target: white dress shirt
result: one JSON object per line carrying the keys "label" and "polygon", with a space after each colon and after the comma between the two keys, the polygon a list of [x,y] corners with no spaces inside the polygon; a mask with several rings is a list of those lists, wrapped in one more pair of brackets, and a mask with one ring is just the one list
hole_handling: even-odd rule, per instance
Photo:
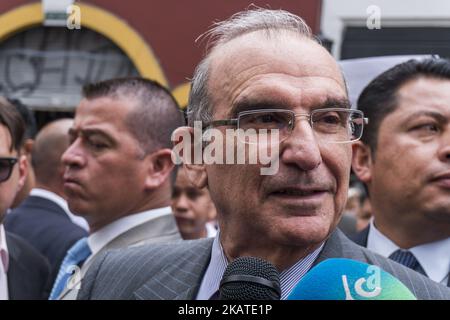
{"label": "white dress shirt", "polygon": [[[450,237],[443,240],[438,241],[421,245],[408,249],[416,258],[426,273],[429,278],[436,282],[447,285],[450,268]],[[388,238],[384,235],[375,227],[373,217],[370,222],[370,227],[367,242],[367,248],[385,257],[389,257],[394,252],[400,248]]]}
{"label": "white dress shirt", "polygon": [[207,222],[205,225],[206,230],[207,234],[206,238],[214,238],[217,234],[218,230],[216,229],[215,224],[214,222]]}
{"label": "white dress shirt", "polygon": [[7,274],[9,263],[9,255],[6,240],[5,231],[3,225],[4,224],[0,224],[0,300],[9,300],[8,289]]}
{"label": "white dress shirt", "polygon": [[38,188],[33,188],[30,192],[30,196],[33,196],[43,198],[52,201],[63,209],[72,222],[76,224],[81,227],[87,231],[89,231],[89,226],[85,219],[79,216],[74,215],[70,210],[68,206],[67,201],[55,193],[44,189]]}
{"label": "white dress shirt", "polygon": [[111,223],[88,236],[88,243],[92,253],[90,257],[86,261],[84,265],[89,265],[89,261],[102,249],[113,240],[122,234],[139,225],[166,215],[171,215],[172,213],[171,207],[166,207],[150,210],[126,216]]}

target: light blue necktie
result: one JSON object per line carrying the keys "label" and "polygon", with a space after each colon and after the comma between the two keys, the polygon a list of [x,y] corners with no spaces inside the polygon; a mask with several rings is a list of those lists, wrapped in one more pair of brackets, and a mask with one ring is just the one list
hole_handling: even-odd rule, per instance
{"label": "light blue necktie", "polygon": [[69,279],[72,275],[75,266],[80,266],[92,253],[87,241],[86,236],[77,241],[68,251],[62,263],[52,290],[50,295],[49,300],[56,300],[63,291],[66,286]]}

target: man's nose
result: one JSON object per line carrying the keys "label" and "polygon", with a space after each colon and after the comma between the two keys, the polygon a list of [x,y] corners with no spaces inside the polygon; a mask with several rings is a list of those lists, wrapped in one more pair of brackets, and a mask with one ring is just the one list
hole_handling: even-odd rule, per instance
{"label": "man's nose", "polygon": [[72,167],[76,167],[80,168],[84,166],[86,162],[82,149],[80,145],[79,139],[77,139],[69,146],[63,154],[61,158],[62,163],[66,166]]}
{"label": "man's nose", "polygon": [[189,201],[186,195],[182,194],[180,196],[173,200],[175,210],[181,213],[188,211],[189,207]]}
{"label": "man's nose", "polygon": [[287,164],[292,164],[296,165],[301,169],[305,171],[313,170],[321,164],[322,160],[319,146],[313,130],[307,118],[296,118],[295,126],[287,139],[283,143],[280,149],[281,155],[281,161]]}
{"label": "man's nose", "polygon": [[449,127],[444,133],[442,137],[442,139],[439,151],[438,152],[438,156],[441,161],[445,162],[450,163],[450,125],[447,127]]}

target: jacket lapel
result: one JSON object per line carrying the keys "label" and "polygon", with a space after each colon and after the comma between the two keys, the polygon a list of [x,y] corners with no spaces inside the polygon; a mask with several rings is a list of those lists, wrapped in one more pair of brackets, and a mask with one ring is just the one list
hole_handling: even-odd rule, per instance
{"label": "jacket lapel", "polygon": [[6,233],[6,240],[8,248],[9,258],[9,266],[7,274],[9,300],[17,300],[30,299],[30,293],[36,284],[30,274],[29,266],[24,265],[22,261],[28,261],[22,258],[23,253],[19,243],[18,244],[12,235]]}
{"label": "jacket lapel", "polygon": [[133,294],[139,300],[156,300],[160,299],[177,300],[194,300],[198,291],[204,274],[210,261],[212,244],[214,239],[210,238],[202,242],[203,246],[197,246],[188,251],[192,254],[187,254],[183,257],[175,261],[168,261],[167,266],[155,275]]}
{"label": "jacket lapel", "polygon": [[181,239],[175,220],[173,215],[166,215],[158,218],[153,219],[128,230],[111,241],[94,256],[87,261],[87,263],[82,266],[79,278],[78,278],[76,283],[74,284],[77,289],[71,289],[65,288],[58,299],[73,299],[74,291],[78,292],[82,281],[90,266],[94,261],[96,257],[100,255],[107,250],[118,249],[147,244],[168,241],[172,241]]}
{"label": "jacket lapel", "polygon": [[23,273],[22,267],[19,261],[20,254],[21,250],[16,244],[15,246],[13,239],[8,236],[7,233],[6,240],[8,248],[9,258],[9,266],[7,274],[8,289],[9,295],[9,299],[12,300],[21,299],[21,292],[20,288],[23,288],[22,283],[22,278],[21,274]]}
{"label": "jacket lapel", "polygon": [[353,241],[357,244],[363,247],[367,247],[368,236],[369,234],[370,225],[366,227],[366,228],[350,238]]}
{"label": "jacket lapel", "polygon": [[144,244],[156,243],[177,240],[182,240],[178,230],[174,216],[171,214],[152,219],[129,230],[120,235],[107,244],[102,251],[112,249],[124,248],[132,246],[136,246]]}
{"label": "jacket lapel", "polygon": [[359,247],[350,240],[337,228],[330,236],[326,242],[324,247],[316,260],[313,265],[313,267],[323,261],[332,258],[344,258],[357,260],[362,261],[367,261],[367,260],[362,251]]}

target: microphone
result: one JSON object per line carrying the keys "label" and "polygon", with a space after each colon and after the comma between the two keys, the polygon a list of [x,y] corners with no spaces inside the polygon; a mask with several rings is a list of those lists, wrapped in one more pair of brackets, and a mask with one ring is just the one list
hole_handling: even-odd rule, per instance
{"label": "microphone", "polygon": [[334,258],[323,261],[308,272],[292,291],[286,300],[418,300],[402,282],[392,275],[377,266],[349,259],[339,258]]}
{"label": "microphone", "polygon": [[219,291],[219,300],[280,300],[281,294],[279,274],[276,268],[269,262],[259,258],[253,257],[239,257],[227,266],[221,281]]}

